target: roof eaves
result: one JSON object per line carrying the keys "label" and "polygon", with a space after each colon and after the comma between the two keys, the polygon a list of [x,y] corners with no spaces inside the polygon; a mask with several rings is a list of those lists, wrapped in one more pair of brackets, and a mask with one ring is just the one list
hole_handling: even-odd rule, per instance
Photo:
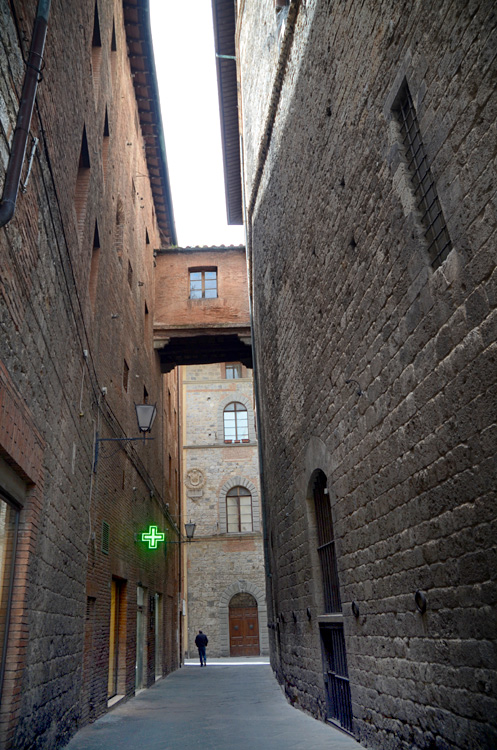
{"label": "roof eaves", "polygon": [[233,225],[243,225],[243,219],[240,146],[238,123],[238,102],[236,64],[235,59],[225,59],[235,57],[235,31],[236,27],[235,6],[233,0],[212,0],[216,61],[220,114],[226,201],[228,224]]}
{"label": "roof eaves", "polygon": [[157,219],[163,243],[175,245],[177,241],[167,160],[153,47],[150,22],[149,0],[123,0],[123,8],[131,71],[135,74],[133,78],[138,109],[145,145],[146,156]]}

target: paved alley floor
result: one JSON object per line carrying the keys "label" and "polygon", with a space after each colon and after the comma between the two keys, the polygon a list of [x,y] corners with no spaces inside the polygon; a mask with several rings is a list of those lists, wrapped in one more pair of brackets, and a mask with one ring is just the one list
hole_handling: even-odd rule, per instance
{"label": "paved alley floor", "polygon": [[66,746],[67,750],[187,750],[198,748],[210,750],[360,750],[360,745],[346,735],[290,706],[287,702],[268,664],[255,661],[212,660],[205,669],[192,661],[127,702],[120,704],[93,724],[82,729]]}

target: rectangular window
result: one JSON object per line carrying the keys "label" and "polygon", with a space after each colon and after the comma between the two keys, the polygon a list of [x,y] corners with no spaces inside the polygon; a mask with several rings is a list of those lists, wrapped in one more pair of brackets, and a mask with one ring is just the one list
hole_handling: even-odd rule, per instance
{"label": "rectangular window", "polygon": [[217,298],[217,268],[197,268],[189,270],[190,286],[190,299],[208,299]]}
{"label": "rectangular window", "polygon": [[230,363],[226,365],[226,370],[225,368],[226,375],[226,379],[237,379],[242,377],[242,371],[241,364],[237,363]]}
{"label": "rectangular window", "polygon": [[227,528],[227,533],[232,533],[253,532],[252,504],[252,499],[251,495],[247,489],[241,486],[237,486],[228,491],[226,498]]}
{"label": "rectangular window", "polygon": [[442,210],[437,193],[435,182],[430,169],[424,148],[415,109],[407,83],[404,84],[395,108],[400,127],[401,135],[415,196],[428,247],[428,252],[433,268],[440,266],[451,250],[451,243]]}

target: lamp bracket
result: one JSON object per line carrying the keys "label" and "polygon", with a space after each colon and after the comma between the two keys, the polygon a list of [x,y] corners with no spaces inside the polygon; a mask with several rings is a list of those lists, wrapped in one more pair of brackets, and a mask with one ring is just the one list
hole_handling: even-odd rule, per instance
{"label": "lamp bracket", "polygon": [[156,438],[150,437],[144,437],[144,436],[124,438],[100,438],[97,433],[95,444],[95,448],[93,466],[93,472],[96,473],[99,456],[99,447],[100,443],[105,442],[129,442],[140,441],[153,440]]}

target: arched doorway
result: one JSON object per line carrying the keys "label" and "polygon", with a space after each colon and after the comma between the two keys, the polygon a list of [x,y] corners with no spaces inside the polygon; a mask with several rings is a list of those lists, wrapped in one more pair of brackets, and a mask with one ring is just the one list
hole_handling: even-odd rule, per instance
{"label": "arched doorway", "polygon": [[258,620],[258,608],[256,599],[250,594],[246,592],[242,592],[234,595],[229,602],[229,622],[230,656],[258,656],[260,652]]}

